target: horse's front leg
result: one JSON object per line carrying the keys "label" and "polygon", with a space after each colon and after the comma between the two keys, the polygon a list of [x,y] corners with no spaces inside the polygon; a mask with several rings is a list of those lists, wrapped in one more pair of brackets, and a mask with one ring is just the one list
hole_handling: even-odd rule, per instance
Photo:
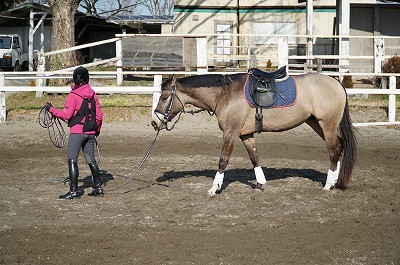
{"label": "horse's front leg", "polygon": [[219,168],[214,178],[212,187],[208,190],[208,194],[212,196],[215,196],[216,192],[222,189],[222,187],[224,176],[224,171],[229,161],[229,159],[233,150],[234,143],[235,139],[235,137],[230,134],[224,134],[224,138],[223,136],[224,141],[220,158],[219,163]]}
{"label": "horse's front leg", "polygon": [[254,136],[254,134],[250,134],[248,135],[244,135],[240,137],[249,155],[249,157],[253,165],[256,178],[257,184],[255,188],[262,191],[264,190],[263,186],[266,182],[266,179],[263,171],[259,163],[259,157]]}

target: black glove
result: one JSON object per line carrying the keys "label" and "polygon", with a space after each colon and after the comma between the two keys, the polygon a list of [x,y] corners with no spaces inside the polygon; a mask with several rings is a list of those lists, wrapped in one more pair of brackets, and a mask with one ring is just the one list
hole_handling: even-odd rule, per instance
{"label": "black glove", "polygon": [[44,108],[47,110],[45,111],[49,111],[52,106],[53,105],[49,102],[47,102],[44,106]]}

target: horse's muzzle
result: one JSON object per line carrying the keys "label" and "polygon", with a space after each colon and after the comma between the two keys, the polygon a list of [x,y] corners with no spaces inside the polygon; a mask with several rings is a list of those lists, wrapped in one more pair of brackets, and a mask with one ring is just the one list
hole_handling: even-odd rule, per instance
{"label": "horse's muzzle", "polygon": [[162,121],[157,115],[158,114],[154,114],[153,119],[151,123],[151,124],[156,131],[165,128],[165,124]]}
{"label": "horse's muzzle", "polygon": [[155,130],[159,130],[160,129],[160,125],[163,125],[161,123],[159,124],[155,121],[153,120],[151,123],[151,124]]}

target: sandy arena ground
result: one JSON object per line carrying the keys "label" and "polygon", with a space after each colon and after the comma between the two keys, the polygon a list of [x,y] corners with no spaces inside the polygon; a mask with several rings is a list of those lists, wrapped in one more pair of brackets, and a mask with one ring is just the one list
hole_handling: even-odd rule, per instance
{"label": "sandy arena ground", "polygon": [[[358,127],[358,160],[348,190],[322,191],[329,163],[327,151],[323,141],[305,125],[287,132],[258,134],[256,138],[264,171],[268,180],[264,193],[253,190],[255,179],[253,170],[244,147],[238,140],[225,175],[225,186],[221,194],[213,198],[207,197],[207,191],[211,186],[217,167],[222,140],[215,118],[204,114],[184,115],[172,132],[162,131],[147,161],[137,176],[120,189],[97,198],[87,196],[91,179],[88,168],[80,157],[80,185],[86,188],[83,198],[69,201],[56,199],[69,189],[62,181],[67,177],[66,148],[58,149],[51,144],[46,131],[35,122],[36,117],[14,118],[0,126],[0,264],[261,264],[400,264],[400,198],[398,188],[400,177],[400,128],[376,127]],[[107,182],[106,190],[117,187],[136,169],[155,135],[148,116],[135,115],[131,121],[105,123],[99,140],[101,153],[100,167],[102,179]],[[368,112],[367,119],[383,113]],[[352,113],[357,122],[357,113]]]}

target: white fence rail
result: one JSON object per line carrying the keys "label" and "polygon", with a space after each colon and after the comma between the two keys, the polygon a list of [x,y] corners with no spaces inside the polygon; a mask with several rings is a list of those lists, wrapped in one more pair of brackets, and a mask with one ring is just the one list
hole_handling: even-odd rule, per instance
{"label": "white fence rail", "polygon": [[[161,34],[157,35],[137,34],[117,34],[114,38],[55,51],[40,53],[38,60],[38,71],[27,73],[0,73],[0,124],[5,122],[6,116],[6,101],[5,92],[28,91],[36,91],[39,97],[44,92],[69,93],[70,87],[48,87],[44,85],[46,79],[61,78],[71,78],[73,67],[51,72],[46,71],[46,58],[52,55],[110,43],[115,43],[116,52],[115,57],[82,65],[88,67],[113,62],[117,71],[97,72],[90,71],[91,78],[116,78],[116,87],[94,87],[97,93],[120,93],[143,94],[153,94],[153,110],[160,88],[162,75],[179,74],[189,75],[206,73],[208,69],[208,61],[215,59],[215,52],[209,52],[215,50],[214,43],[210,38],[214,38],[216,34],[200,35],[186,34],[182,35],[176,34]],[[308,60],[304,65],[304,72],[312,71],[314,66],[309,64],[313,60],[317,62],[317,71],[329,75],[342,77],[346,75],[361,76],[390,77],[389,89],[346,89],[348,94],[384,94],[389,95],[388,114],[388,121],[370,123],[354,124],[358,126],[385,125],[400,124],[396,119],[396,95],[400,94],[396,87],[396,75],[399,79],[400,74],[386,74],[380,72],[382,62],[390,56],[376,49],[384,44],[385,39],[399,39],[399,37],[383,36],[329,36],[307,35],[264,35],[276,38],[278,42],[274,44],[277,48],[275,55],[279,66],[290,65],[289,60],[297,59]],[[124,71],[122,66],[123,46],[122,39],[127,38],[139,38],[141,37],[171,37],[196,38],[196,43],[193,48],[197,51],[195,57],[197,71],[192,72],[186,71]],[[304,55],[289,55],[288,38],[312,39],[327,38],[342,40],[342,38],[370,38],[374,40],[374,55],[369,56],[319,55],[310,54]],[[347,66],[349,59],[364,59],[373,59],[375,67],[373,73],[344,73],[341,68],[344,61]],[[154,85],[150,87],[122,87],[123,75],[154,75]],[[254,67],[258,64],[250,65],[254,57],[249,51],[254,48],[250,42],[245,41],[239,45],[223,48],[234,48],[238,54],[232,54],[228,56],[242,56],[240,60],[247,61],[248,66]],[[26,86],[5,86],[5,79],[36,79],[36,87]],[[335,59],[341,61],[337,66],[340,72],[324,72],[322,62],[326,59]],[[242,37],[249,39],[259,35],[249,34],[228,34],[230,38]],[[210,72],[214,74],[233,74],[229,72]],[[240,50],[248,51],[243,54],[239,54]],[[334,67],[329,64],[329,68]],[[290,71],[291,75],[295,73]]]}
{"label": "white fence rail", "polygon": [[[377,122],[357,123],[353,124],[356,126],[376,126],[400,124],[400,121],[396,121],[396,95],[400,95],[400,90],[396,88],[396,76],[389,76],[389,89],[346,89],[347,94],[351,95],[364,94],[371,95],[375,94],[384,95],[389,95],[388,104],[388,121]],[[171,73],[179,74],[179,72],[146,72],[146,74],[154,74],[154,85],[150,87],[136,86],[120,86],[98,87],[93,87],[96,93],[103,94],[123,93],[130,94],[153,94],[152,114],[153,113],[158,101],[162,79],[162,74],[173,74]],[[54,93],[70,93],[70,87],[52,87],[18,86],[5,86],[5,76],[0,73],[0,124],[5,123],[6,117],[6,101],[5,92],[19,92],[23,91],[30,92],[30,91]],[[116,76],[116,72],[104,72],[103,74],[107,76]],[[189,74],[189,72],[182,72],[182,74]],[[196,71],[191,74],[198,74]],[[233,73],[231,72],[221,72],[224,73]],[[6,79],[11,79],[14,77],[10,77]]]}
{"label": "white fence rail", "polygon": [[[46,59],[53,55],[111,43],[115,43],[115,57],[103,60],[92,62],[82,66],[90,66],[99,65],[113,62],[116,66],[116,81],[117,85],[121,85],[123,81],[123,76],[126,72],[122,66],[123,52],[124,47],[123,40],[128,39],[148,38],[152,39],[163,38],[172,38],[195,39],[196,41],[190,49],[195,51],[195,57],[187,59],[185,64],[191,61],[195,62],[191,67],[199,72],[207,72],[209,67],[209,63],[214,62],[223,61],[236,62],[238,67],[243,64],[239,62],[246,62],[247,67],[257,67],[257,61],[265,61],[272,58],[280,66],[286,65],[293,67],[299,71],[310,72],[316,67],[321,71],[326,68],[330,69],[336,68],[341,72],[348,72],[350,60],[362,62],[365,64],[365,60],[373,62],[373,74],[380,74],[383,62],[395,54],[385,53],[385,42],[394,41],[399,44],[400,36],[352,36],[322,35],[302,35],[250,34],[222,34],[232,40],[241,39],[238,44],[233,42],[228,46],[215,46],[214,39],[221,35],[215,34],[202,34],[202,35],[190,34],[116,34],[115,38],[77,46],[61,50],[42,53],[38,54],[38,76],[45,76],[46,63]],[[316,54],[317,52],[309,54],[299,51],[293,54],[293,44],[289,44],[289,39],[296,39],[296,45],[305,45],[305,40],[312,39],[311,46],[317,46],[317,39],[331,39],[333,42],[346,40],[371,39],[373,52],[369,55],[355,54],[351,55],[347,53],[343,54]],[[266,37],[275,39],[276,43],[254,44],[254,37]],[[229,54],[217,54],[220,49],[224,50],[227,49],[231,51]],[[339,63],[331,64],[322,64],[326,61],[339,61]],[[45,78],[37,81],[37,86],[42,86]],[[67,72],[72,70],[72,68],[58,70],[57,72]],[[257,54],[253,53],[256,48]],[[149,42],[150,47],[153,42]],[[305,68],[302,70],[297,69]]]}

